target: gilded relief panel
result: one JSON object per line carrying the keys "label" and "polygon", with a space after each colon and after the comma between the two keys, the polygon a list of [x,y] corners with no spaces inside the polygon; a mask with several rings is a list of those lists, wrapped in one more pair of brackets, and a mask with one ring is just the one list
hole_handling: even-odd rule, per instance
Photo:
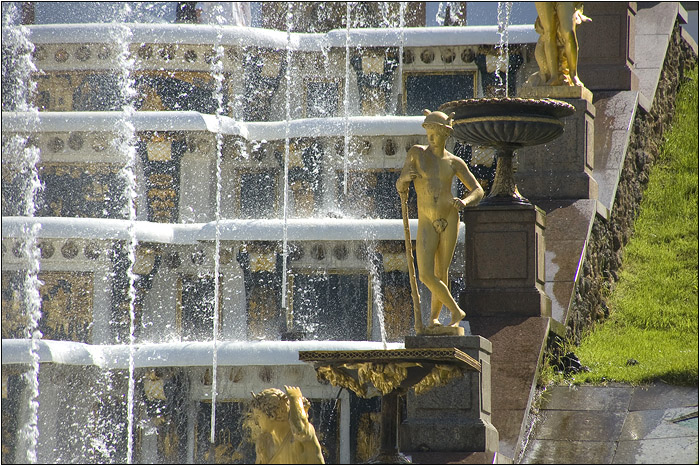
{"label": "gilded relief panel", "polygon": [[[124,180],[119,176],[120,167],[114,164],[98,163],[46,163],[39,166],[39,176],[45,187],[37,194],[35,216],[98,218],[123,218],[122,208],[125,204],[124,197]],[[23,205],[19,200],[24,181],[21,174],[3,164],[2,171],[2,215],[21,215],[18,209]]]}
{"label": "gilded relief panel", "polygon": [[74,341],[90,343],[93,311],[93,272],[45,272],[38,275],[44,283],[40,289],[42,304],[42,320],[40,326],[45,339]]}
{"label": "gilded relief panel", "polygon": [[198,464],[252,464],[256,461],[254,447],[246,440],[242,422],[244,418],[245,411],[244,403],[239,401],[221,402],[216,404],[216,425],[214,446],[210,449],[211,402],[199,402],[194,429],[195,442],[194,455],[194,462]]}
{"label": "gilded relief panel", "polygon": [[140,134],[141,140],[138,146],[138,150],[143,166],[146,184],[148,220],[161,223],[176,223],[178,219],[178,210],[180,189],[180,161],[187,148],[184,135],[174,132],[148,132]]}
{"label": "gilded relief panel", "polygon": [[[184,341],[196,341],[211,340],[214,321],[214,289],[215,285],[213,276],[182,275],[178,280],[178,297],[176,317],[176,326]],[[222,293],[219,293],[218,320],[220,332],[222,322],[221,315]]]}
{"label": "gilded relief panel", "polygon": [[248,312],[248,337],[252,339],[275,339],[279,338],[281,327],[280,313],[278,309],[279,305],[279,298],[278,294],[263,286],[257,286],[251,290],[249,295]]}
{"label": "gilded relief panel", "polygon": [[382,283],[385,329],[388,341],[402,341],[405,336],[411,334],[413,326],[413,305],[409,280],[407,273],[399,271],[385,272]]}
{"label": "gilded relief panel", "polygon": [[[44,339],[90,343],[93,311],[93,274],[89,272],[42,272],[38,277],[43,283],[40,290],[42,316],[38,326]],[[27,319],[24,313],[22,298],[22,293],[24,274],[20,272],[2,272],[2,338],[25,338],[24,331],[27,325]]]}
{"label": "gilded relief panel", "polygon": [[[142,393],[144,416],[150,418],[157,435],[156,449],[159,460],[164,464],[181,464],[186,462],[187,452],[187,412],[185,408],[188,398],[186,394],[186,384],[184,374],[172,369],[157,368],[159,369],[150,369],[141,376],[139,383]],[[153,427],[144,427],[148,429]]]}
{"label": "gilded relief panel", "polygon": [[3,271],[1,280],[2,284],[2,339],[19,338],[24,338],[23,330],[28,326],[28,319],[23,309],[23,299],[22,294],[24,277],[22,272],[17,272]]}
{"label": "gilded relief panel", "polygon": [[[108,72],[96,71],[49,72],[34,75],[37,81],[36,106],[42,111],[119,111],[125,103],[122,96],[119,76]],[[135,103],[136,110],[190,110],[213,115],[218,110],[218,103],[214,97],[215,81],[209,73],[186,71],[135,71],[134,85],[137,89],[138,99]],[[224,108],[228,105],[228,91],[224,88]],[[224,79],[224,86],[227,87],[228,80]]]}

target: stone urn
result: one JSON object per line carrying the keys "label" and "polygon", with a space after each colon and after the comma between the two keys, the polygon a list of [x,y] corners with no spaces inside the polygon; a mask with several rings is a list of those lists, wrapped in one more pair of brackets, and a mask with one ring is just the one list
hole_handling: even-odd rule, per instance
{"label": "stone urn", "polygon": [[544,144],[560,136],[564,129],[562,118],[572,115],[575,111],[574,107],[566,102],[550,99],[495,98],[469,99],[448,102],[440,106],[439,110],[447,114],[455,113],[453,124],[454,136],[459,140],[468,144],[486,146],[495,148],[497,157],[497,165],[495,177],[490,193],[481,201],[480,205],[530,205],[529,201],[519,193],[513,175],[513,163],[514,151],[520,147]]}

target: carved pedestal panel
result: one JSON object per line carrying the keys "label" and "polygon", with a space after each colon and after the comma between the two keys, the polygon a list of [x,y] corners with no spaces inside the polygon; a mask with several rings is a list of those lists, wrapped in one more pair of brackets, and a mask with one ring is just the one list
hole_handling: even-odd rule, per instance
{"label": "carved pedestal panel", "polygon": [[544,237],[545,213],[535,205],[509,206],[482,206],[464,209],[464,217],[466,228],[465,261],[465,290],[460,297],[460,304],[468,316],[500,315],[551,316],[551,301],[544,291],[545,271],[545,241]]}

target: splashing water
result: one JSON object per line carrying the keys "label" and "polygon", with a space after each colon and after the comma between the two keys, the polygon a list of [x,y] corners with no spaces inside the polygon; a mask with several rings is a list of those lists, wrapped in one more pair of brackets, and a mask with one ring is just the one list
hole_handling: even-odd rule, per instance
{"label": "splashing water", "polygon": [[376,314],[376,318],[379,326],[381,341],[383,345],[383,349],[387,350],[387,342],[385,326],[382,287],[380,272],[380,266],[381,258],[377,251],[377,243],[371,240],[368,245],[368,256],[367,265],[372,287],[373,305]]}
{"label": "splashing water", "polygon": [[[510,20],[511,11],[513,2],[498,2],[498,25],[499,43],[497,47],[498,51],[498,64],[495,72],[498,85],[497,93],[508,98],[509,74],[508,70],[509,66],[509,45],[508,28]],[[505,81],[501,76],[501,70],[503,70],[505,77]]]}
{"label": "splashing water", "polygon": [[[28,387],[28,408],[26,421],[19,431],[19,451],[25,451],[25,458],[16,458],[21,462],[36,463],[39,432],[38,426],[39,392],[39,363],[38,344],[43,335],[39,328],[39,322],[41,318],[41,298],[39,289],[42,284],[38,277],[40,266],[40,252],[37,240],[41,224],[36,222],[24,225],[22,233],[21,255],[26,261],[21,296],[27,324],[24,330],[24,337],[30,340],[30,367],[23,375]],[[10,68],[15,72],[11,77],[5,67],[5,57],[3,57],[3,84],[8,80],[10,84],[2,89],[9,94],[3,96],[3,107],[7,101],[13,110],[27,113],[26,127],[27,133],[31,133],[38,125],[38,109],[29,103],[29,99],[35,90],[36,84],[31,75],[37,70],[32,60],[33,44],[29,41],[27,28],[17,24],[20,13],[15,4],[10,4],[2,18],[3,30],[3,38],[9,46],[7,51],[9,60],[13,62]],[[3,158],[15,168],[20,179],[20,214],[29,217],[35,217],[37,196],[43,188],[37,168],[40,157],[39,148],[31,146],[29,136],[16,135],[3,142]]]}
{"label": "splashing water", "polygon": [[291,74],[292,62],[292,56],[291,33],[293,22],[293,17],[292,2],[287,3],[286,23],[287,39],[285,81],[285,144],[283,186],[283,227],[282,250],[282,276],[281,299],[281,307],[283,311],[287,316],[287,330],[292,331],[292,317],[286,312],[287,308],[287,291],[288,273],[287,269],[288,249],[288,231],[289,185],[290,132],[291,110],[291,92],[292,78]]}
{"label": "splashing water", "polygon": [[[220,302],[219,295],[220,276],[221,212],[222,170],[221,166],[223,145],[223,135],[221,131],[217,131],[216,136],[216,189],[215,212],[215,241],[214,264],[214,292],[212,341],[213,339],[211,409],[210,428],[210,444],[215,445],[216,409],[217,387],[218,357],[219,311]],[[222,38],[222,30],[219,24],[223,17],[222,6],[218,4],[214,6],[216,22],[216,41],[214,45],[214,54],[211,65],[212,76],[215,81],[214,98],[217,103],[216,113],[219,118],[225,113],[223,97],[223,84],[225,76],[223,70],[224,49],[221,44]]]}
{"label": "splashing water", "polygon": [[[114,141],[118,152],[123,155],[124,165],[120,172],[120,176],[125,180],[125,215],[128,221],[127,258],[129,266],[127,271],[128,283],[129,337],[129,359],[127,405],[127,464],[132,464],[133,459],[134,437],[135,355],[135,306],[137,297],[135,284],[138,277],[134,271],[134,265],[136,258],[137,239],[135,234],[137,188],[136,171],[136,131],[132,121],[135,112],[134,103],[137,94],[132,73],[135,67],[135,59],[131,54],[129,48],[131,42],[132,32],[128,26],[115,24],[111,34],[113,41],[117,48],[117,78],[123,104],[121,117],[115,129],[116,137]],[[128,18],[131,11],[130,5],[124,3],[120,13],[122,19]]]}
{"label": "splashing water", "polygon": [[345,58],[345,77],[344,100],[344,145],[343,168],[343,192],[346,196],[348,192],[349,149],[350,133],[349,123],[350,103],[349,97],[350,87],[349,79],[350,73],[350,39],[351,17],[351,2],[347,2],[346,5]]}
{"label": "splashing water", "polygon": [[459,24],[459,20],[458,13],[461,7],[460,2],[439,2],[438,9],[436,13],[435,21],[439,25],[450,25]]}

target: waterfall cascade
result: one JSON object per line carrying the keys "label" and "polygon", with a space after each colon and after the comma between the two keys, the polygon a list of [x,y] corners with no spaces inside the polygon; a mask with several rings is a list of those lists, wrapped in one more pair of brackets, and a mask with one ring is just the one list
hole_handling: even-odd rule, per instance
{"label": "waterfall cascade", "polygon": [[[245,4],[206,5],[198,18],[215,18],[216,24],[196,23],[197,12],[161,4],[126,5],[96,22],[20,25],[3,5],[2,299],[3,303],[3,462],[252,462],[241,423],[250,394],[269,386],[298,385],[312,402],[311,416],[320,431],[327,462],[356,462],[370,457],[373,404],[317,382],[313,369],[294,358],[299,349],[372,349],[400,347],[413,326],[399,199],[393,186],[410,146],[424,142],[421,111],[451,100],[483,96],[495,79],[485,65],[502,36],[498,26],[427,27],[409,3],[261,4],[262,28],[250,28]],[[537,37],[531,25],[508,27],[511,53],[521,53],[525,68]],[[462,268],[454,265],[453,288],[461,283]],[[37,5],[36,19],[58,4]],[[84,398],[65,393],[64,386],[79,387]],[[454,264],[463,260],[459,247]]]}

